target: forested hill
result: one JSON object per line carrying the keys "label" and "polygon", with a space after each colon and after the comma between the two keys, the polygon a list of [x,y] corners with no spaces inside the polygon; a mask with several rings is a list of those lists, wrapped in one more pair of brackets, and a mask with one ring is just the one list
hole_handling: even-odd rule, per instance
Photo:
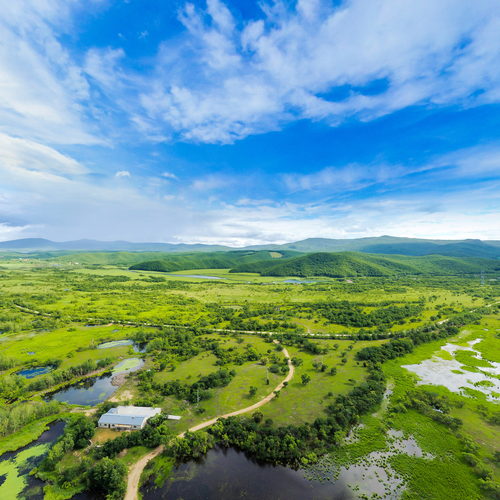
{"label": "forested hill", "polygon": [[283,258],[290,258],[301,254],[297,252],[289,251],[282,251],[278,252],[270,251],[258,251],[240,250],[242,251],[192,253],[188,254],[173,254],[152,260],[148,260],[133,265],[128,269],[135,270],[139,270],[169,272],[192,269],[225,269],[232,268],[236,266],[250,264],[256,262],[263,263],[267,261],[274,262]]}
{"label": "forested hill", "polygon": [[500,271],[500,260],[473,258],[461,258],[447,257],[436,255],[420,257],[400,256],[393,255],[387,256],[349,252],[333,253],[321,253],[314,253],[278,261],[265,261],[243,264],[233,268],[230,272],[249,272],[258,273],[264,276],[296,276],[300,277],[317,276],[342,277],[369,276],[386,276],[404,274],[413,274],[452,275],[472,273]]}

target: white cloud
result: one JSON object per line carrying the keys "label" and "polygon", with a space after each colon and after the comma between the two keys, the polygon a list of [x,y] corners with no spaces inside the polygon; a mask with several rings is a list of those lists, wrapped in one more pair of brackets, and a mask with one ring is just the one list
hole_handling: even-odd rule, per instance
{"label": "white cloud", "polygon": [[[297,119],[325,120],[334,126],[353,114],[366,121],[411,105],[456,103],[467,105],[498,101],[500,97],[500,54],[497,35],[500,30],[500,4],[495,0],[477,0],[472,10],[467,2],[424,0],[417,2],[409,0],[351,0],[334,9],[328,1],[300,1],[292,13],[283,2],[262,5],[265,13],[262,19],[239,24],[223,3],[215,0],[208,2],[205,13],[188,4],[179,17],[187,29],[183,41],[165,42],[160,51],[154,80],[141,89],[141,103],[152,126],[179,134],[185,140],[228,143],[251,134],[278,129],[283,123]],[[350,88],[346,98],[335,100],[327,95],[330,89],[343,86]],[[375,79],[386,83],[375,93],[362,89]]]}
{"label": "white cloud", "polygon": [[161,176],[167,179],[178,180],[178,176],[171,172],[163,172],[162,171]]}
{"label": "white cloud", "polygon": [[131,175],[129,171],[125,170],[120,170],[122,171],[118,171],[115,173],[115,177],[119,177],[117,178],[124,177],[130,177]]}

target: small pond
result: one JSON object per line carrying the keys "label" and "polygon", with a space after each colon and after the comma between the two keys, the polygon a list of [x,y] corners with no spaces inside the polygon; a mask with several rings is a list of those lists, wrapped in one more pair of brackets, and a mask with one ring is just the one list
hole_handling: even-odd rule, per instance
{"label": "small pond", "polygon": [[57,391],[49,395],[47,399],[53,399],[71,404],[94,406],[106,400],[117,390],[118,386],[112,382],[116,375],[130,373],[136,371],[142,367],[145,362],[139,358],[130,358],[121,362],[111,371],[99,376],[88,378]]}
{"label": "small pond", "polygon": [[124,340],[119,340],[106,342],[102,343],[97,346],[97,349],[106,349],[124,346],[133,346],[133,350],[136,352],[145,352],[146,344],[136,344],[133,340],[127,339],[122,339]]}
{"label": "small pond", "polygon": [[27,379],[31,379],[37,376],[41,375],[46,374],[53,370],[53,366],[44,366],[40,367],[36,367],[22,370],[15,374],[23,377]]}
{"label": "small pond", "polygon": [[39,464],[49,449],[51,444],[61,436],[64,429],[65,423],[61,421],[51,423],[48,430],[42,433],[38,439],[25,446],[20,448],[16,451],[4,453],[0,458],[0,498],[5,499],[25,498],[31,500],[43,499],[43,490],[44,482],[30,475],[30,471]]}
{"label": "small pond", "polygon": [[170,479],[158,489],[151,480],[140,489],[144,500],[170,499],[197,500],[230,500],[241,498],[264,500],[345,500],[354,498],[346,484],[341,481],[327,482],[306,479],[302,471],[297,471],[281,466],[263,465],[249,459],[245,454],[234,449],[215,448],[209,452],[203,460],[180,465],[174,471]]}

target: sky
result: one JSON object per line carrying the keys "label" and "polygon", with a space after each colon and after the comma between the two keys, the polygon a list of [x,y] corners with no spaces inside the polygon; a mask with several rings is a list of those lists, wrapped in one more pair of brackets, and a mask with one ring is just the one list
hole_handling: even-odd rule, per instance
{"label": "sky", "polygon": [[450,239],[500,239],[500,2],[496,0],[307,0],[290,1],[208,0],[0,0],[0,240],[40,236],[58,241],[82,239],[201,243],[237,246],[294,241],[311,237],[350,238],[384,235]]}

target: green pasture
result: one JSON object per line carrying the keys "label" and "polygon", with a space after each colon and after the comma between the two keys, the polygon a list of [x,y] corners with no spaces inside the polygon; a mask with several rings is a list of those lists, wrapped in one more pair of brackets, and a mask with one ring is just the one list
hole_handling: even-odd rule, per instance
{"label": "green pasture", "polygon": [[59,359],[63,360],[62,368],[81,363],[88,359],[98,360],[107,357],[116,358],[128,355],[131,346],[119,346],[107,349],[96,349],[97,345],[108,340],[117,340],[129,338],[136,329],[130,327],[108,326],[93,326],[71,325],[71,326],[50,331],[33,331],[7,335],[2,342],[2,354],[7,357],[12,358],[20,363],[31,363],[42,364],[48,360]]}
{"label": "green pasture", "polygon": [[[270,418],[278,425],[297,424],[313,421],[316,417],[325,417],[324,408],[333,402],[336,396],[350,391],[366,377],[367,372],[355,358],[355,352],[368,345],[378,345],[385,341],[366,342],[362,341],[356,342],[344,340],[337,340],[333,341],[314,341],[323,346],[327,346],[330,350],[324,355],[313,355],[302,351],[295,347],[287,347],[290,356],[299,358],[304,362],[296,368],[294,378],[281,392],[278,398],[262,408],[265,418]],[[313,361],[320,361],[328,367],[325,372],[318,371],[313,365]],[[310,381],[305,385],[300,381],[303,374],[309,375]],[[329,374],[329,370],[334,367],[338,370],[334,376]],[[346,358],[347,362],[343,364],[341,354],[347,352]],[[337,350],[332,349],[333,345],[338,345]],[[346,351],[352,345],[352,350]]]}

